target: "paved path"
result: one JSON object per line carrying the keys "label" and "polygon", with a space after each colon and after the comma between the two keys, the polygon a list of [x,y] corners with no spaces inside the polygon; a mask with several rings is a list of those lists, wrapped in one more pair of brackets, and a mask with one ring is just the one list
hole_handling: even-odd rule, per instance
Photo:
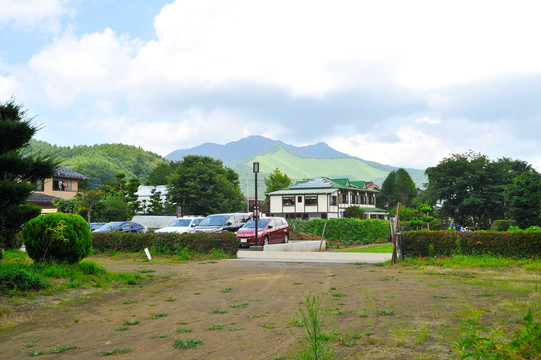
{"label": "paved path", "polygon": [[251,261],[298,262],[312,262],[335,263],[380,263],[391,259],[392,254],[388,253],[351,253],[329,252],[292,252],[286,251],[280,252],[276,251],[254,251],[244,250],[237,253],[238,258],[233,261]]}

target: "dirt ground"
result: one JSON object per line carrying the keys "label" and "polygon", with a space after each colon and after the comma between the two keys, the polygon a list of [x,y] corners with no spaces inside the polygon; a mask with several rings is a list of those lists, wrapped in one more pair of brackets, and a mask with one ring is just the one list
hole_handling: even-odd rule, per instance
{"label": "dirt ground", "polygon": [[[0,335],[0,359],[24,359],[34,352],[49,352],[60,346],[75,347],[64,352],[39,355],[40,359],[95,359],[104,357],[104,351],[126,349],[127,353],[108,356],[113,359],[282,359],[298,345],[293,334],[300,334],[301,328],[291,324],[291,319],[296,319],[299,307],[306,294],[319,295],[324,294],[333,301],[334,325],[336,329],[335,349],[346,359],[450,359],[455,355],[451,345],[460,326],[457,322],[469,307],[484,309],[510,321],[518,321],[523,315],[512,309],[514,299],[525,296],[540,304],[539,292],[532,287],[539,279],[539,274],[520,274],[520,279],[525,279],[518,292],[510,279],[495,287],[499,274],[456,270],[414,271],[399,267],[366,265],[302,263],[260,263],[231,260],[179,263],[165,261],[113,260],[106,258],[92,258],[110,271],[138,271],[146,280],[141,284],[105,290],[89,295],[82,295],[68,302],[39,309],[21,305],[16,316],[8,320],[13,324],[3,326]],[[203,344],[195,349],[179,349],[174,347],[174,339],[198,338]],[[135,320],[139,323],[132,325],[125,324]]]}

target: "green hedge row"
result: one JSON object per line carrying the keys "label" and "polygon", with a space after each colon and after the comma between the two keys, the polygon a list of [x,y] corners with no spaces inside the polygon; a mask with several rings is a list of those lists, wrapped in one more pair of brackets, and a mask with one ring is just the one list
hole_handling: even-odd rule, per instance
{"label": "green hedge row", "polygon": [[344,240],[361,241],[369,238],[373,243],[375,239],[382,238],[388,238],[389,234],[389,222],[385,220],[375,219],[369,219],[363,220],[352,218],[341,218],[335,219],[323,220],[325,219],[303,220],[287,219],[290,226],[291,230],[296,231],[310,233],[317,235],[322,235],[325,223],[327,222],[327,226],[325,232],[325,239],[334,240]]}
{"label": "green hedge row", "polygon": [[484,254],[499,255],[504,257],[523,258],[541,258],[541,232],[481,232],[427,231],[413,231],[404,233],[404,254],[407,256],[417,257],[438,256],[451,256],[456,254],[463,255],[479,255]]}
{"label": "green hedge row", "polygon": [[235,257],[239,248],[240,242],[234,233],[192,233],[188,234],[168,233],[122,233],[114,232],[112,233],[94,233],[93,248],[102,252],[114,251],[127,252],[138,252],[148,248],[154,253],[167,254],[178,254],[187,251],[191,253],[204,254],[211,254],[216,250]]}

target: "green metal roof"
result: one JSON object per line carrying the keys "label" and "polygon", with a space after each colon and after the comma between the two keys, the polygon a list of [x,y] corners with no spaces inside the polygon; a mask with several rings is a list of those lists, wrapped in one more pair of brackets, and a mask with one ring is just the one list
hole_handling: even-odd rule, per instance
{"label": "green metal roof", "polygon": [[364,188],[365,186],[365,181],[350,181],[350,184],[356,186],[360,188]]}

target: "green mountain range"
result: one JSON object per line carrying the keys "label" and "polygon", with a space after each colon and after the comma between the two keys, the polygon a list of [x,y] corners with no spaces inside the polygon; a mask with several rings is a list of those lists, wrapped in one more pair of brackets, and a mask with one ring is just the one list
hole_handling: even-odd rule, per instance
{"label": "green mountain range", "polygon": [[[235,170],[239,175],[242,190],[245,195],[253,196],[255,192],[255,176],[252,169],[253,162],[260,162],[260,172],[258,176],[258,194],[265,190],[264,178],[276,168],[285,173],[293,180],[321,177],[346,177],[352,180],[372,181],[381,186],[387,175],[398,167],[367,161],[339,152],[323,143],[302,147],[297,147],[259,136],[251,136],[240,140],[223,145],[208,143],[189,149],[177,150],[164,157],[169,160],[178,160],[187,155],[204,155],[223,160],[225,165]],[[427,180],[423,170],[406,168],[418,188],[423,188]]]}
{"label": "green mountain range", "polygon": [[[54,155],[61,160],[62,164],[90,178],[91,187],[95,188],[109,181],[114,181],[116,173],[124,173],[127,179],[135,177],[144,183],[154,168],[165,161],[177,161],[188,155],[203,155],[222,160],[225,166],[232,168],[238,173],[242,191],[247,196],[253,196],[255,192],[255,177],[252,168],[254,162],[259,162],[260,170],[258,177],[258,195],[265,191],[264,179],[276,168],[285,173],[293,180],[322,177],[346,177],[352,180],[372,181],[381,186],[387,175],[398,167],[363,160],[338,151],[323,143],[300,147],[291,146],[282,142],[259,136],[252,136],[224,145],[206,143],[193,148],[177,150],[164,157],[135,146],[120,144],[106,144],[87,146],[60,147],[42,141],[32,140],[27,151]],[[406,168],[418,188],[423,188],[427,180],[423,170]]]}

